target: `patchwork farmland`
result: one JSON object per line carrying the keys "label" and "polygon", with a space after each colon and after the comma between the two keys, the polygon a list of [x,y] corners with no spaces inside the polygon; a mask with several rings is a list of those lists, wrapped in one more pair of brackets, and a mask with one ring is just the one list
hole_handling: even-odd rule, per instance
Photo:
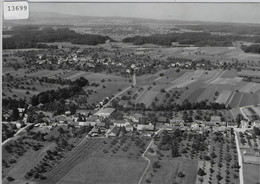
{"label": "patchwork farmland", "polygon": [[187,99],[191,102],[199,102],[205,100],[212,102],[222,103],[233,108],[237,107],[241,107],[252,104],[256,104],[260,103],[260,85],[256,83],[250,83],[242,81],[242,78],[238,77],[238,72],[233,70],[229,71],[222,70],[208,71],[199,70],[191,71],[182,71],[181,74],[171,69],[172,74],[173,78],[165,74],[170,71],[166,70],[161,72],[165,75],[161,77],[150,76],[142,77],[137,79],[137,86],[134,88],[142,88],[141,92],[137,92],[135,98],[130,101],[133,103],[144,103],[146,107],[150,106],[154,99],[159,99],[154,103],[160,104],[167,103],[170,97],[166,97],[165,93],[173,94],[177,90],[182,90],[180,98],[175,99],[176,103],[182,103],[183,100]]}

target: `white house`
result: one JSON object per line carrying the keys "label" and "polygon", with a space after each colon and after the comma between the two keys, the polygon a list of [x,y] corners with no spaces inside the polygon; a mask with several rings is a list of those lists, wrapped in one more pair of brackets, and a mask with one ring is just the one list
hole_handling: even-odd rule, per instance
{"label": "white house", "polygon": [[143,124],[138,124],[137,127],[138,132],[139,131],[146,130],[153,131],[154,129],[154,125],[150,123],[150,124],[147,125]]}
{"label": "white house", "polygon": [[102,108],[93,115],[96,115],[102,117],[108,117],[116,110],[113,108]]}

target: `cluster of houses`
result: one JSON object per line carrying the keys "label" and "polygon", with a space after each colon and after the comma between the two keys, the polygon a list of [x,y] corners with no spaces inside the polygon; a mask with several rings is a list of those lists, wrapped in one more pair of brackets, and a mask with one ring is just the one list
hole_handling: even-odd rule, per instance
{"label": "cluster of houses", "polygon": [[245,120],[241,120],[241,128],[247,129],[248,128],[259,127],[260,129],[260,120],[249,121]]}
{"label": "cluster of houses", "polygon": [[[88,117],[83,121],[78,121],[78,117],[71,118],[70,116],[60,116],[65,119],[60,118],[59,121],[61,123],[65,123],[64,122],[72,124],[77,127],[86,126],[92,126],[93,128],[89,133],[90,136],[97,136],[101,133],[106,136],[117,136],[119,131],[131,132],[134,131],[142,132],[143,135],[152,136],[153,132],[160,129],[169,130],[173,130],[177,128],[184,129],[191,129],[199,132],[203,132],[209,129],[213,129],[213,131],[226,131],[232,129],[226,125],[228,123],[221,121],[221,116],[212,116],[209,122],[200,121],[196,121],[188,125],[186,125],[182,119],[172,118],[174,119],[169,119],[163,116],[158,116],[155,124],[150,122],[149,120],[144,121],[145,115],[137,113],[129,114],[124,114],[123,117],[124,118],[116,119],[111,118],[111,116],[116,110],[113,108],[101,108],[94,114]],[[109,119],[109,123],[107,123],[106,119]]]}

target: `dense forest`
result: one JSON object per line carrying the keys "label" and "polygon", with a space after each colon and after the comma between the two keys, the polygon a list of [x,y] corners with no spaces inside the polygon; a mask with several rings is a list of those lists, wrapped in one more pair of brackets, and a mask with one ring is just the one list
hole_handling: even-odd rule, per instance
{"label": "dense forest", "polygon": [[213,35],[211,33],[201,32],[188,32],[184,33],[180,33],[162,34],[157,34],[149,36],[137,36],[124,38],[123,41],[125,43],[132,43],[135,45],[140,45],[148,43],[152,44],[170,46],[173,42],[177,42],[180,44],[190,45],[194,45],[199,47],[204,46],[232,46],[232,42],[239,40],[248,41],[254,41],[259,40],[260,42],[260,35],[259,37],[255,36],[256,37],[237,36],[233,36],[229,35],[225,36]]}
{"label": "dense forest", "polygon": [[255,53],[260,54],[260,45],[258,44],[254,44],[252,45],[248,45],[250,46],[243,45],[241,48],[244,52],[249,53]]}
{"label": "dense forest", "polygon": [[102,44],[106,42],[108,40],[113,41],[115,41],[107,36],[104,36],[92,34],[80,34],[66,28],[54,29],[50,28],[36,29],[36,27],[16,27],[12,30],[10,31],[6,31],[2,34],[12,35],[13,36],[7,38],[3,38],[3,49],[7,49],[30,48],[40,48],[44,47],[44,45],[38,43],[42,43],[65,42],[70,42],[73,44],[78,44],[93,45]]}

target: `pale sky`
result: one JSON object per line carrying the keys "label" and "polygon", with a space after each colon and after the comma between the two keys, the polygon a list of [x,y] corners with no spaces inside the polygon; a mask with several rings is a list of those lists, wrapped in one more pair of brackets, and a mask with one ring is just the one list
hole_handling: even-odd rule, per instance
{"label": "pale sky", "polygon": [[30,11],[55,12],[59,13],[76,15],[97,16],[109,16],[132,17],[144,18],[161,19],[189,20],[209,21],[220,22],[227,22],[250,23],[260,23],[260,3],[30,3]]}

